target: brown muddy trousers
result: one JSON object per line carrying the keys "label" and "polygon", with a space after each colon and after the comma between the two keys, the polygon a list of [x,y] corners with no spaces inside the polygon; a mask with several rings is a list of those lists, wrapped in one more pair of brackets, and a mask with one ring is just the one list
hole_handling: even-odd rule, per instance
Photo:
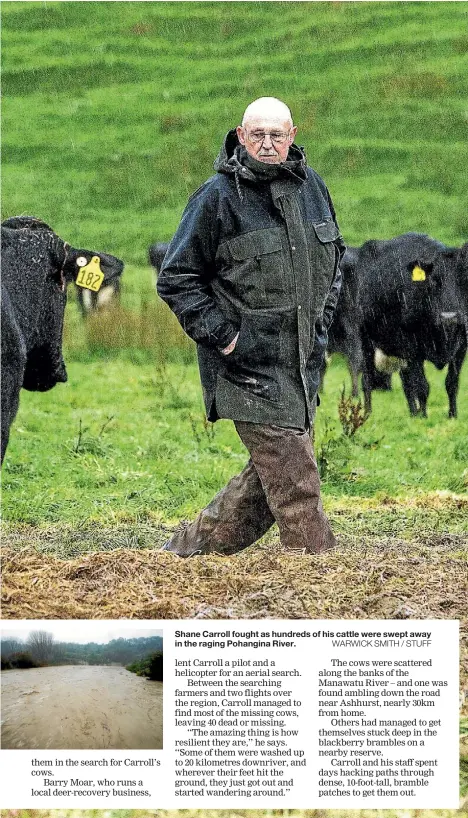
{"label": "brown muddy trousers", "polygon": [[287,549],[295,552],[320,553],[335,546],[335,539],[321,503],[319,475],[309,434],[303,431],[276,426],[239,422],[235,422],[236,430],[250,454],[250,460],[241,473],[233,477],[230,481],[188,527],[174,535],[164,548],[182,557],[208,553],[233,554],[249,546],[265,534],[276,520],[282,545]]}

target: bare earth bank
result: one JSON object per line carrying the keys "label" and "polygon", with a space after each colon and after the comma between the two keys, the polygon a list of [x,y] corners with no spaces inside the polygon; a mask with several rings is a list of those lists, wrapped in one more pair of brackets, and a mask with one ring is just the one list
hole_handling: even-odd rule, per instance
{"label": "bare earth bank", "polygon": [[2,704],[2,749],[162,749],[163,699],[163,683],[143,679],[119,666],[105,666],[70,665],[19,670],[1,671]]}

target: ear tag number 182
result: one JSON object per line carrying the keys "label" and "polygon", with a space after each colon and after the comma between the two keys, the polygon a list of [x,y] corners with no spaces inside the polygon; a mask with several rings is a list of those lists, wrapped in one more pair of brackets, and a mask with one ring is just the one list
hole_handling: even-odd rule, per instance
{"label": "ear tag number 182", "polygon": [[76,284],[81,287],[97,292],[100,288],[104,279],[104,274],[100,267],[100,260],[98,256],[93,256],[89,262],[83,266],[79,263],[82,261],[86,261],[86,259],[80,257],[77,261],[78,266],[80,266],[80,270],[76,280]]}

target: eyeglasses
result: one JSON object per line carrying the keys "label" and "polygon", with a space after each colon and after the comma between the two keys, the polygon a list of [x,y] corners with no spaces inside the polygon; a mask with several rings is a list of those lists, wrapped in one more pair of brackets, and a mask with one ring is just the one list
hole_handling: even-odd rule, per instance
{"label": "eyeglasses", "polygon": [[253,131],[247,134],[248,139],[253,143],[260,143],[264,141],[267,136],[270,136],[271,140],[273,144],[281,145],[286,142],[290,135],[290,131],[286,132],[278,131],[267,132],[259,131]]}

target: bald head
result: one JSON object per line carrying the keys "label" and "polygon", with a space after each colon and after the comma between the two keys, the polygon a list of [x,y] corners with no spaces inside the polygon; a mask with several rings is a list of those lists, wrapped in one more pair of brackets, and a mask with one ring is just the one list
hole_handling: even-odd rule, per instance
{"label": "bald head", "polygon": [[290,147],[296,134],[297,129],[293,124],[290,110],[284,103],[274,97],[262,97],[251,103],[245,111],[241,126],[238,126],[236,130],[239,141],[253,158],[269,164],[278,164],[286,161]]}
{"label": "bald head", "polygon": [[260,119],[274,119],[283,122],[287,122],[291,128],[293,124],[290,110],[287,105],[278,99],[273,97],[262,97],[249,104],[245,111],[242,122],[242,126],[244,127],[253,121]]}

